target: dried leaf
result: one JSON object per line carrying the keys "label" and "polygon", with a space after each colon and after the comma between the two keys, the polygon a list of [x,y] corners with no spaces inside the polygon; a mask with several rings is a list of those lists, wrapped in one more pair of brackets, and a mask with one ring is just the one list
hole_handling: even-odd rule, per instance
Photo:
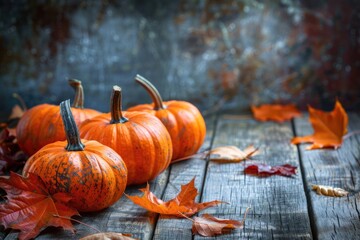
{"label": "dried leaf", "polygon": [[255,155],[259,154],[259,150],[252,145],[249,145],[245,150],[241,150],[235,146],[223,146],[215,148],[209,151],[206,151],[198,153],[178,159],[172,161],[172,163],[178,162],[186,160],[197,157],[197,158],[201,158],[205,159],[209,154],[210,156],[210,160],[221,162],[239,162],[250,158]]}
{"label": "dried leaf", "polygon": [[337,100],[334,109],[330,112],[326,112],[319,110],[313,108],[309,106],[309,119],[311,123],[314,130],[314,134],[306,136],[293,138],[290,143],[295,144],[304,143],[307,142],[313,144],[307,148],[308,150],[326,148],[332,148],[336,149],[341,146],[343,140],[343,136],[347,133],[348,117],[340,102]]}
{"label": "dried leaf", "polygon": [[238,148],[234,146],[226,146],[215,148],[209,151],[210,157],[211,160],[221,162],[239,162],[248,159],[252,156],[259,154],[259,150],[252,145],[251,145],[246,148],[243,151]]}
{"label": "dried leaf", "polygon": [[105,233],[98,233],[86,236],[82,238],[79,239],[82,240],[133,240],[135,239],[130,237],[132,236],[130,234],[126,234],[111,232],[107,232]]}
{"label": "dried leaf", "polygon": [[74,229],[72,224],[68,217],[79,214],[76,209],[71,208],[66,205],[71,198],[68,194],[62,193],[57,193],[53,195],[50,195],[40,177],[32,173],[26,178],[13,172],[10,173],[10,178],[4,177],[0,177],[0,187],[6,191],[7,195],[6,194],[7,202],[0,204],[0,224],[6,228],[10,228],[20,230],[19,239],[30,239],[35,237],[44,229],[49,226],[61,227],[74,233]]}
{"label": "dried leaf", "polygon": [[209,237],[217,235],[223,234],[233,229],[238,228],[243,228],[246,217],[247,211],[248,213],[249,208],[247,208],[244,215],[244,219],[241,221],[226,219],[217,218],[209,214],[204,214],[200,217],[194,217],[192,228],[192,230],[193,234],[198,234],[202,236]]}
{"label": "dried leaf", "polygon": [[300,116],[301,114],[300,112],[295,105],[291,104],[286,105],[274,104],[265,104],[258,107],[254,106],[251,106],[252,111],[254,115],[254,118],[260,121],[266,121],[270,120],[278,122],[283,122],[292,119],[292,118]]}
{"label": "dried leaf", "polygon": [[174,216],[183,217],[183,215],[187,216],[191,216],[200,211],[207,208],[215,206],[218,204],[223,202],[217,200],[209,202],[200,203],[196,203],[195,199],[198,194],[198,192],[194,185],[195,179],[194,177],[188,184],[181,186],[181,190],[176,197],[166,202],[159,199],[150,191],[149,184],[147,184],[146,188],[140,189],[144,194],[141,197],[137,196],[133,196],[125,195],[136,204],[150,211],[166,215],[170,215]]}
{"label": "dried leaf", "polygon": [[346,196],[350,193],[345,190],[340,188],[335,188],[330,186],[318,185],[312,185],[312,190],[316,191],[317,194],[326,196],[337,197],[341,197]]}
{"label": "dried leaf", "polygon": [[296,172],[297,167],[287,164],[276,166],[271,166],[264,164],[259,163],[255,163],[253,164],[247,165],[244,170],[245,173],[259,176],[263,177],[267,177],[273,175],[279,175],[289,177],[297,173]]}
{"label": "dried leaf", "polygon": [[15,136],[11,135],[9,130],[6,128],[0,131],[0,175],[7,174],[11,171],[16,171],[20,169],[24,165],[26,160],[27,160],[27,156],[22,152],[18,144],[17,144]]}
{"label": "dried leaf", "polygon": [[9,120],[20,118],[21,118],[25,111],[18,105],[15,105],[12,109],[12,111],[9,117]]}

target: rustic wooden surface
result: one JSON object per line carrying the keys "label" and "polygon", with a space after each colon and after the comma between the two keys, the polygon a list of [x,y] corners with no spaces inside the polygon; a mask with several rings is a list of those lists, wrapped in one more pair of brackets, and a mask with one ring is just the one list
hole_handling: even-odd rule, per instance
{"label": "rustic wooden surface", "polygon": [[[337,150],[321,150],[305,151],[307,144],[296,146],[290,144],[290,139],[296,134],[300,136],[313,133],[306,115],[287,123],[261,122],[256,121],[249,115],[221,115],[207,117],[207,138],[202,148],[203,150],[226,145],[234,145],[242,149],[251,144],[260,148],[261,154],[254,157],[254,161],[277,165],[288,163],[297,166],[299,171],[296,176],[290,178],[279,176],[263,178],[243,174],[243,163],[221,164],[204,159],[197,158],[173,164],[155,180],[150,182],[151,190],[164,200],[169,200],[177,194],[181,184],[185,184],[195,177],[195,185],[199,191],[198,201],[221,200],[230,203],[207,209],[198,214],[209,213],[217,217],[241,220],[247,207],[251,207],[248,213],[244,228],[234,230],[227,234],[216,237],[216,239],[360,239],[360,216],[358,207],[360,199],[359,191],[360,185],[360,135],[354,135],[345,140],[341,148]],[[192,235],[191,230],[192,221],[185,219],[175,219],[148,212],[134,204],[124,195],[115,205],[101,212],[84,214],[77,219],[104,232],[110,231],[125,233],[131,233],[134,238],[143,239],[203,239],[203,237]],[[74,235],[58,228],[47,228],[36,239],[76,239],[94,233],[94,230],[82,224],[73,223],[78,232]],[[311,184],[318,184],[344,188],[350,192],[349,197],[337,198],[320,196],[311,190]],[[360,129],[360,114],[350,114],[349,132]],[[130,195],[139,195],[141,186],[128,187],[126,193]],[[6,235],[6,240],[17,238],[17,232],[13,231]]]}

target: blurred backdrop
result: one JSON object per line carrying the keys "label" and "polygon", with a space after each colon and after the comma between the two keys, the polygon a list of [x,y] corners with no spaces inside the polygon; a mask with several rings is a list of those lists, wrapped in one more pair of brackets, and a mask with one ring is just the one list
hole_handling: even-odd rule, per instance
{"label": "blurred backdrop", "polygon": [[262,1],[258,0],[123,0],[75,1],[53,0],[0,0],[0,116],[7,117],[17,100],[12,97],[12,93],[19,93],[29,107],[45,102],[56,104],[65,99],[73,97],[73,89],[67,85],[67,77],[82,80],[85,92],[85,107],[92,108],[105,112],[109,111],[109,100],[112,86],[116,84],[122,86],[124,108],[140,103],[150,102],[148,94],[132,80],[137,73],[153,82],[165,100],[177,99],[190,101],[204,111],[208,111],[218,104],[223,104],[221,109],[228,111],[247,111],[250,104],[275,103],[295,103],[304,111],[308,103],[315,107],[330,110],[338,97],[347,110],[360,110],[360,0],[293,0]]}

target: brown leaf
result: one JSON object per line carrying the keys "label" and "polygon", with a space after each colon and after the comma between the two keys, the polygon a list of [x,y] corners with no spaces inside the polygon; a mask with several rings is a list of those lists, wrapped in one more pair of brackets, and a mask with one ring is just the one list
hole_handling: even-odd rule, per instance
{"label": "brown leaf", "polygon": [[316,191],[317,194],[326,196],[337,197],[341,197],[346,196],[350,193],[345,190],[340,188],[334,188],[330,186],[318,185],[312,185],[312,190]]}
{"label": "brown leaf", "polygon": [[233,162],[239,162],[248,159],[252,156],[259,154],[259,150],[252,145],[251,145],[246,148],[243,151],[238,148],[234,146],[226,146],[215,148],[209,151],[210,157],[211,160],[221,162],[228,162],[226,161]]}
{"label": "brown leaf", "polygon": [[49,226],[61,227],[72,232],[75,232],[71,222],[67,217],[80,214],[75,209],[71,208],[66,205],[71,198],[68,194],[62,193],[57,193],[53,195],[50,195],[40,177],[32,173],[26,178],[13,172],[10,173],[10,178],[0,177],[0,187],[6,191],[7,195],[6,194],[7,202],[0,204],[0,224],[4,225],[5,228],[10,228],[20,230],[19,239],[30,239],[35,237],[44,229]]}
{"label": "brown leaf", "polygon": [[304,143],[307,142],[313,144],[307,148],[308,150],[326,148],[332,148],[336,149],[341,146],[343,140],[343,136],[347,133],[348,117],[340,102],[337,100],[334,109],[330,112],[326,112],[319,110],[313,108],[309,106],[309,119],[311,123],[314,130],[314,134],[306,136],[293,138],[290,143],[295,144]]}
{"label": "brown leaf", "polygon": [[265,177],[273,175],[279,175],[289,177],[297,173],[296,172],[297,167],[287,164],[276,166],[271,166],[266,164],[258,163],[254,163],[247,165],[243,171],[247,174],[257,175],[258,176]]}
{"label": "brown leaf", "polygon": [[9,120],[14,119],[21,118],[25,111],[18,105],[15,105],[12,109],[12,111],[9,117]]}
{"label": "brown leaf", "polygon": [[178,162],[186,160],[197,157],[197,158],[201,158],[205,159],[209,154],[210,156],[210,160],[216,161],[219,162],[239,162],[248,159],[253,156],[259,154],[259,150],[252,145],[249,145],[245,150],[241,150],[235,146],[224,146],[215,148],[209,151],[206,151],[194,154],[190,156],[188,156],[172,161],[172,164],[176,162]]}
{"label": "brown leaf", "polygon": [[209,214],[204,214],[200,217],[194,217],[192,228],[193,235],[194,234],[198,234],[202,236],[209,237],[226,233],[230,230],[238,228],[243,228],[246,217],[247,211],[248,213],[249,208],[245,210],[244,219],[241,221],[226,219],[217,218]]}
{"label": "brown leaf", "polygon": [[258,107],[254,106],[251,106],[252,111],[254,115],[254,118],[260,121],[266,121],[270,120],[278,122],[284,122],[284,121],[292,119],[292,118],[300,116],[301,114],[300,112],[295,105],[291,104],[286,105],[274,104],[265,104]]}
{"label": "brown leaf", "polygon": [[194,185],[195,179],[194,177],[188,184],[181,186],[181,190],[176,197],[166,202],[159,199],[150,191],[149,184],[147,184],[146,188],[140,189],[144,194],[141,197],[137,196],[133,196],[125,195],[136,204],[150,211],[166,215],[170,215],[174,216],[183,217],[183,215],[187,216],[191,216],[200,211],[207,208],[215,206],[218,204],[223,202],[217,200],[209,202],[200,203],[196,203],[195,199],[198,194],[198,192]]}
{"label": "brown leaf", "polygon": [[82,238],[79,239],[82,240],[133,240],[135,239],[130,237],[132,236],[130,234],[126,234],[111,232],[106,232],[104,233],[98,233],[86,236]]}

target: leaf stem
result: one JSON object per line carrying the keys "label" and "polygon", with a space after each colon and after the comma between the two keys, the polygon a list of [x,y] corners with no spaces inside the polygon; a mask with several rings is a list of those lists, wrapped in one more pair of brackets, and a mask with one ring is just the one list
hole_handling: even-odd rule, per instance
{"label": "leaf stem", "polygon": [[53,216],[56,217],[64,219],[70,220],[83,225],[99,233],[100,233],[102,232],[98,229],[92,226],[78,220],[74,219],[70,217],[62,216],[54,214]]}
{"label": "leaf stem", "polygon": [[354,135],[360,134],[360,130],[356,130],[351,132],[350,132],[343,136],[343,140],[345,140],[353,136]]}

